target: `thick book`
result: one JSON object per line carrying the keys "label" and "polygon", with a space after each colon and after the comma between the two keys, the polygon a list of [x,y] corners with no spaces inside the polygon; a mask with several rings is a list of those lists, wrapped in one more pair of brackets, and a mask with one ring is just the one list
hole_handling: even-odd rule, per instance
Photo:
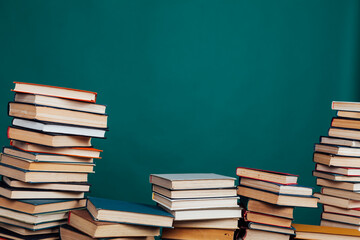
{"label": "thick book", "polygon": [[183,174],[150,174],[150,183],[160,186],[164,188],[174,190],[197,189],[203,189],[226,188],[230,188],[235,187],[235,178],[225,176],[211,173],[187,173]]}
{"label": "thick book", "polygon": [[347,139],[360,140],[360,130],[348,129],[340,128],[330,127],[328,131],[328,135],[332,137],[344,138]]}
{"label": "thick book", "polygon": [[[299,236],[314,236],[311,238],[303,238],[306,239],[329,239],[333,240],[346,239],[352,240],[353,239],[359,239],[360,235],[360,232],[355,230],[344,228],[333,227],[321,226],[312,225],[298,224],[293,224],[293,226],[296,230],[297,238],[302,238]],[[314,233],[314,235],[304,235],[301,233]],[[317,234],[325,234],[323,235],[315,235]],[[348,237],[356,237],[354,238],[346,238]]]}
{"label": "thick book", "polygon": [[90,215],[87,210],[76,210],[70,212],[69,217],[68,223],[69,225],[94,238],[124,237],[154,236],[160,235],[160,227],[153,227],[134,225],[128,224],[114,223],[108,222],[94,221]]}
{"label": "thick book", "polygon": [[317,171],[313,171],[313,176],[324,179],[326,179],[338,182],[360,182],[360,176],[346,176],[339,174],[325,172]]}
{"label": "thick book", "polygon": [[317,171],[330,173],[342,175],[349,176],[356,176],[360,177],[360,168],[342,167],[327,166],[322,164],[316,164],[316,169]]}
{"label": "thick book", "polygon": [[340,117],[354,119],[360,119],[360,114],[359,112],[351,111],[345,111],[339,110],[341,111],[337,111],[337,116]]}
{"label": "thick book", "polygon": [[206,229],[186,228],[166,228],[168,229],[163,229],[162,234],[162,239],[177,239],[198,240],[233,240],[235,235],[233,230],[219,229]]}
{"label": "thick book", "polygon": [[360,120],[355,119],[339,118],[333,118],[331,124],[332,127],[340,128],[351,129],[360,129]]}
{"label": "thick book", "polygon": [[[85,161],[92,162],[92,158],[101,158],[100,156],[101,150],[90,147],[51,147],[30,143],[24,142],[16,140],[11,140],[10,145],[25,152],[36,154],[46,154],[44,155],[53,154],[58,156],[61,155],[84,158],[83,161]],[[76,158],[78,161],[82,161],[80,159]]]}
{"label": "thick book", "polygon": [[237,207],[238,205],[238,197],[228,197],[206,198],[198,198],[176,199],[171,199],[159,194],[155,193],[153,193],[152,199],[156,202],[162,206],[163,206],[169,210],[175,210],[198,209],[220,208],[231,207]]}
{"label": "thick book", "polygon": [[35,161],[23,158],[15,157],[11,155],[6,154],[2,154],[0,160],[1,163],[18,168],[26,170],[38,171],[55,172],[62,172],[85,173],[93,173],[94,167],[94,163],[82,163],[76,162],[78,163],[64,162],[55,162]]}
{"label": "thick book", "polygon": [[266,191],[260,189],[252,188],[244,186],[238,186],[238,195],[262,201],[269,203],[278,205],[282,206],[305,207],[317,208],[317,204],[318,200],[317,198],[312,196],[292,195],[288,195],[282,194]]}
{"label": "thick book", "polygon": [[247,226],[249,229],[265,231],[269,232],[278,233],[289,235],[295,235],[295,230],[293,227],[287,228],[289,227],[282,227],[269,225],[258,223],[253,222],[249,222],[247,225]]}
{"label": "thick book", "polygon": [[236,171],[236,174],[240,177],[249,178],[264,181],[282,184],[296,184],[297,182],[298,176],[296,175],[285,173],[270,171],[258,169],[248,168],[242,167],[238,167]]}
{"label": "thick book", "polygon": [[242,208],[238,207],[234,208],[225,208],[203,209],[197,209],[185,210],[169,211],[174,217],[174,221],[201,220],[221,219],[240,218],[242,217]]}
{"label": "thick book", "polygon": [[326,205],[329,205],[338,207],[348,209],[360,208],[360,201],[347,199],[345,198],[337,197],[323,194],[319,193],[315,193],[314,196],[319,198],[319,203]]}
{"label": "thick book", "polygon": [[20,158],[22,158],[38,162],[50,162],[71,163],[93,163],[93,158],[88,158],[73,156],[69,156],[56,154],[40,153],[24,151],[18,148],[14,147],[4,147],[3,149],[3,153],[9,155]]}
{"label": "thick book", "polygon": [[198,220],[178,221],[174,221],[174,228],[201,228],[222,229],[229,229],[233,230],[238,229],[238,224],[239,218],[232,218],[228,219],[218,219],[202,220]]}
{"label": "thick book", "polygon": [[104,114],[98,114],[71,110],[51,107],[47,106],[13,102],[9,102],[8,106],[9,110],[8,114],[9,116],[18,118],[56,123],[67,124],[77,126],[91,127],[94,128],[106,129],[107,125],[108,115]]}
{"label": "thick book", "polygon": [[346,209],[329,205],[323,205],[323,211],[325,212],[339,214],[345,215],[352,216],[360,217],[360,210],[358,209]]}
{"label": "thick book", "polygon": [[244,228],[240,233],[240,239],[245,240],[288,240],[290,239],[290,235],[286,234],[273,232],[254,229],[252,229]]}
{"label": "thick book", "polygon": [[79,101],[90,102],[96,102],[97,93],[89,91],[69,88],[53,86],[32,83],[18,82],[14,82],[15,86],[13,90],[14,92],[19,93],[24,93],[42,95],[62,98],[75,100]]}
{"label": "thick book", "polygon": [[48,134],[34,131],[30,131],[25,129],[13,127],[8,127],[8,138],[11,139],[17,140],[39,144],[54,147],[87,147],[91,146],[91,137],[75,136],[70,135]]}
{"label": "thick book", "polygon": [[74,135],[91,137],[98,138],[105,138],[105,134],[107,130],[108,129],[101,129],[85,127],[74,126],[70,125],[55,123],[40,121],[30,120],[18,118],[14,118],[12,122],[13,127],[14,126],[23,128],[42,132],[47,133],[53,133],[69,135]]}
{"label": "thick book", "polygon": [[57,233],[46,234],[32,235],[28,236],[19,234],[8,230],[4,228],[0,228],[0,239],[22,240],[58,240],[59,238],[59,234]]}
{"label": "thick book", "polygon": [[343,228],[348,229],[352,229],[356,231],[360,231],[360,226],[351,224],[338,222],[336,221],[325,220],[321,220],[320,225],[321,226],[330,227]]}
{"label": "thick book", "polygon": [[66,191],[85,192],[89,192],[90,188],[90,184],[86,182],[84,183],[65,183],[67,182],[61,183],[28,183],[24,182],[14,179],[9,178],[5,176],[3,176],[3,181],[9,186],[14,188],[18,188],[39,189],[49,190]]}
{"label": "thick book", "polygon": [[292,221],[293,219],[284,218],[266,214],[255,212],[251,212],[247,211],[244,215],[244,220],[248,222],[253,222],[258,223],[275,226],[289,228],[291,228]]}
{"label": "thick book", "polygon": [[344,198],[352,200],[360,201],[360,191],[351,191],[339,189],[334,188],[330,187],[322,187],[321,189],[321,193],[326,195],[338,197]]}
{"label": "thick book", "polygon": [[280,206],[252,199],[247,198],[245,197],[241,197],[240,200],[241,204],[246,210],[250,211],[259,212],[270,215],[286,218],[292,219],[293,217],[294,208],[292,207],[288,207]]}
{"label": "thick book", "polygon": [[0,228],[4,228],[11,231],[24,236],[29,236],[33,235],[46,234],[58,233],[59,232],[59,228],[57,227],[48,228],[34,231],[35,230],[30,230],[25,228],[0,222]]}
{"label": "thick book", "polygon": [[88,182],[88,173],[71,173],[57,172],[53,172],[35,171],[25,170],[7,165],[0,163],[0,175],[19,180],[25,182],[33,183],[64,182]]}
{"label": "thick book", "polygon": [[360,104],[359,102],[355,102],[337,101],[333,101],[332,104],[332,109],[335,110],[349,111],[360,112]]}
{"label": "thick book", "polygon": [[101,114],[105,114],[106,112],[106,105],[77,101],[61,98],[42,95],[30,94],[25,93],[21,93],[17,92],[19,93],[15,93],[14,101],[17,102],[27,103],[31,104],[40,105],[45,105],[58,108],[62,108],[67,109],[79,111],[89,112]]}
{"label": "thick book", "polygon": [[62,191],[57,191],[45,190],[37,189],[15,188],[11,187],[2,181],[0,181],[0,195],[10,199],[80,199],[84,198],[84,192]]}
{"label": "thick book", "polygon": [[160,194],[166,197],[171,199],[188,198],[200,198],[221,197],[230,197],[237,196],[236,188],[228,188],[208,189],[186,190],[172,190],[161,187],[162,186],[153,185],[152,188],[153,192]]}
{"label": "thick book", "polygon": [[314,162],[324,165],[330,166],[341,167],[347,167],[360,168],[360,157],[356,157],[342,156],[333,155],[316,152],[315,151],[313,158]]}
{"label": "thick book", "polygon": [[283,194],[302,195],[312,195],[313,191],[313,189],[308,187],[304,187],[299,185],[286,185],[258,180],[249,178],[244,178],[240,177],[239,180],[239,185],[243,185],[245,186],[252,187],[268,191],[275,192]]}
{"label": "thick book", "polygon": [[87,208],[93,218],[97,221],[104,221],[124,223],[130,224],[145,225],[159,227],[172,227],[173,221],[173,216],[161,208],[157,206],[123,201],[92,197],[88,197]]}
{"label": "thick book", "polygon": [[66,211],[76,209],[84,208],[86,205],[86,199],[75,200],[71,199],[44,199],[42,200],[38,199],[28,200],[30,199],[22,200],[14,200],[3,197],[0,197],[0,208],[6,208],[18,212],[30,214],[32,215],[46,213]]}
{"label": "thick book", "polygon": [[62,225],[67,223],[67,222],[66,218],[62,220],[57,221],[53,221],[41,223],[34,224],[25,222],[21,220],[17,220],[11,219],[7,217],[1,217],[0,215],[0,223],[3,223],[15,226],[15,227],[22,228],[29,230],[34,231],[42,230],[52,228],[56,228]]}
{"label": "thick book", "polygon": [[347,139],[324,136],[321,136],[320,139],[320,143],[324,144],[340,146],[355,147],[360,147],[360,141],[356,140]]}
{"label": "thick book", "polygon": [[356,225],[360,227],[360,217],[354,216],[349,216],[336,213],[332,213],[324,212],[322,214],[322,219],[325,220],[335,221],[343,223],[351,224]]}
{"label": "thick book", "polygon": [[317,182],[316,180],[317,185],[325,187],[340,189],[345,190],[352,191],[357,192],[355,191],[360,191],[360,183],[348,182],[339,182],[325,179],[319,178],[317,178]]}
{"label": "thick book", "polygon": [[349,156],[360,157],[360,148],[354,147],[337,146],[324,144],[315,144],[315,150],[316,152],[320,152],[330,154],[344,156]]}

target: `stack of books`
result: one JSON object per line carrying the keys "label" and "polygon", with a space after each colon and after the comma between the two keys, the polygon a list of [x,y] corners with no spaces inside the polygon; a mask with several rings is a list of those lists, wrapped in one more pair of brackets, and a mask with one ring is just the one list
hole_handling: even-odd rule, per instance
{"label": "stack of books", "polygon": [[290,174],[240,167],[236,169],[239,179],[238,194],[242,205],[246,210],[239,234],[244,240],[255,240],[259,239],[274,240],[289,240],[295,233],[292,224],[294,207],[307,207],[316,208],[318,200],[313,194],[312,188],[304,187],[297,185],[298,176]]}
{"label": "stack of books", "polygon": [[238,199],[235,186],[235,178],[209,173],[211,174],[153,174],[149,177],[152,184],[153,194],[153,199],[160,206],[168,212],[174,215],[174,228],[170,229],[163,229],[162,234],[162,239],[202,240],[200,239],[213,240],[219,239],[228,240],[233,240],[235,231],[238,227],[238,221],[241,216],[242,210],[238,204]]}
{"label": "stack of books", "polygon": [[155,236],[160,236],[160,227],[170,228],[173,224],[173,216],[159,207],[151,205],[142,204],[116,200],[105,199],[101,198],[89,197],[87,205],[87,209],[71,211],[69,216],[68,225],[63,225],[60,230],[61,240],[85,240],[105,238],[108,239],[120,239],[149,240],[153,240]]}
{"label": "stack of books", "polygon": [[66,223],[69,209],[85,208],[86,202],[83,195],[89,191],[88,174],[94,172],[94,158],[100,158],[100,150],[94,149],[91,144],[92,137],[104,138],[107,130],[107,117],[105,113],[106,107],[95,103],[97,93],[79,90],[42,85],[16,82],[14,90],[15,94],[14,101],[9,103],[8,114],[13,117],[12,124],[8,129],[9,146],[3,148],[0,164],[0,173],[2,177],[0,184],[0,236],[12,239],[58,239],[59,226]]}
{"label": "stack of books", "polygon": [[293,239],[312,240],[356,240],[360,239],[360,233],[359,231],[347,228],[330,227],[324,226],[307,225],[301,224],[293,224],[293,226],[296,230],[296,237]]}
{"label": "stack of books", "polygon": [[315,194],[320,198],[319,202],[323,204],[323,209],[321,225],[326,226],[350,228],[360,230],[360,103],[352,102],[332,102],[332,109],[337,111],[337,116],[332,119],[330,127],[328,131],[328,136],[324,136],[320,137],[320,143],[315,144],[314,161],[316,165],[313,175],[317,178],[317,185],[321,186],[321,193]]}

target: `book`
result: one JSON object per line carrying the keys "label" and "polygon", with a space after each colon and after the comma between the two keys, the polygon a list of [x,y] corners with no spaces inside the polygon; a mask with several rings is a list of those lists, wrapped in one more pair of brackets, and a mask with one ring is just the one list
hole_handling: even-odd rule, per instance
{"label": "book", "polygon": [[175,222],[176,221],[197,220],[223,219],[236,218],[241,218],[242,216],[242,208],[238,207],[234,208],[225,208],[203,209],[197,209],[185,210],[169,211],[174,217]]}
{"label": "book", "polygon": [[97,240],[95,239],[102,240],[127,240],[154,240],[154,237],[124,237],[104,238],[100,238],[102,239],[97,238],[93,238],[87,235],[68,225],[62,225],[60,228],[60,236],[62,240]]}
{"label": "book", "polygon": [[35,161],[23,158],[16,157],[6,154],[2,154],[0,160],[1,163],[18,168],[26,170],[38,171],[55,172],[62,172],[93,173],[94,167],[94,163],[82,163],[76,162],[78,163],[62,162],[53,162]]}
{"label": "book", "polygon": [[13,90],[14,92],[19,93],[25,93],[41,95],[56,97],[75,100],[79,101],[90,102],[96,102],[96,98],[97,94],[98,93],[89,91],[67,88],[63,87],[51,86],[47,85],[30,83],[20,82],[14,82],[15,86]]}
{"label": "book", "polygon": [[340,128],[353,129],[360,129],[360,121],[355,119],[337,118],[333,118],[331,124],[332,127]]}
{"label": "book", "polygon": [[321,240],[340,240],[338,239],[345,240],[356,240],[360,238],[356,236],[348,236],[340,234],[319,233],[315,232],[304,232],[296,231],[296,235],[295,239],[307,239],[314,240],[312,239]]}
{"label": "book", "polygon": [[323,210],[324,212],[340,214],[345,215],[351,216],[355,216],[360,217],[360,210],[358,209],[346,209],[329,205],[323,205]]}
{"label": "book", "polygon": [[105,138],[105,136],[106,130],[102,129],[74,126],[68,125],[48,122],[29,120],[17,118],[13,118],[12,125],[17,127],[29,129],[46,133],[55,133],[67,135],[72,135],[92,137],[99,138]]}
{"label": "book", "polygon": [[83,208],[86,206],[86,199],[72,200],[74,199],[46,199],[42,200],[36,199],[28,200],[30,199],[22,200],[14,200],[3,197],[0,197],[0,209],[8,208],[6,209],[11,210],[18,212],[25,213],[32,215],[46,213],[54,212],[58,212],[76,209]]}
{"label": "book", "polygon": [[153,192],[160,194],[168,198],[174,199],[183,198],[200,198],[221,197],[228,197],[237,196],[236,188],[229,188],[207,189],[185,190],[172,190],[164,188],[160,186],[154,185],[152,185],[152,188]]}
{"label": "book", "polygon": [[234,231],[232,230],[220,229],[205,229],[185,228],[167,228],[162,230],[162,239],[176,239],[197,240],[233,240],[234,238]]}
{"label": "book", "polygon": [[153,193],[153,195],[152,199],[159,204],[164,207],[170,210],[175,210],[198,209],[219,208],[230,207],[237,207],[238,197],[234,197],[212,198],[199,198],[177,199],[171,199],[156,193]]}
{"label": "book", "polygon": [[349,129],[339,128],[330,127],[328,131],[328,135],[332,137],[335,137],[349,139],[360,140],[360,131],[358,130]]}
{"label": "book", "polygon": [[236,174],[241,177],[254,179],[264,181],[282,184],[296,184],[297,182],[298,176],[296,175],[271,171],[257,169],[241,167],[237,167]]}
{"label": "book", "polygon": [[290,219],[274,216],[260,213],[256,212],[251,212],[247,211],[244,215],[244,219],[245,221],[258,223],[275,226],[289,228],[291,228],[292,220],[293,219]]}
{"label": "book", "polygon": [[342,156],[332,155],[315,152],[313,158],[314,162],[319,163],[323,165],[333,166],[340,167],[347,167],[360,168],[360,158],[358,157],[354,157]]}
{"label": "book", "polygon": [[321,193],[327,195],[337,197],[346,198],[352,200],[360,201],[360,191],[350,191],[339,189],[328,187],[322,187],[321,189]]}
{"label": "book", "polygon": [[38,162],[46,162],[77,163],[93,163],[93,158],[89,158],[70,156],[66,156],[55,154],[40,153],[24,151],[14,147],[3,147],[3,153],[9,155],[20,158],[22,158]]}
{"label": "book", "polygon": [[29,230],[34,231],[42,230],[51,228],[58,227],[61,225],[66,224],[67,220],[65,219],[58,221],[54,221],[41,223],[35,224],[27,223],[23,221],[20,220],[20,221],[12,219],[5,217],[1,217],[0,215],[0,223],[3,223],[15,226],[15,227],[22,228]]}
{"label": "book", "polygon": [[33,171],[25,170],[0,163],[0,175],[19,180],[25,182],[33,183],[64,182],[88,182],[88,173],[73,173],[55,172]]}
{"label": "book", "polygon": [[268,191],[275,192],[283,194],[304,195],[312,195],[313,191],[313,189],[308,187],[305,187],[297,185],[284,185],[276,183],[268,182],[263,181],[254,179],[240,177],[239,180],[239,185],[242,185]]}
{"label": "book", "polygon": [[[315,233],[319,233],[333,235],[338,235],[338,239],[343,239],[343,237],[349,236],[353,236],[360,237],[360,232],[355,230],[343,228],[334,227],[320,226],[313,225],[297,224],[293,224],[293,227],[296,229],[296,233],[301,232]],[[334,239],[336,238],[331,238]]]}
{"label": "book", "polygon": [[156,227],[141,226],[135,225],[116,223],[105,222],[95,221],[93,219],[87,211],[88,210],[76,210],[70,212],[69,217],[68,224],[93,238],[98,238],[121,237],[128,237],[151,236],[156,236],[160,235],[160,228]]}
{"label": "book", "polygon": [[173,216],[169,213],[157,206],[150,205],[123,201],[92,197],[88,197],[87,208],[89,212],[96,221],[104,221],[124,223],[130,224],[145,225],[159,227],[172,227],[173,221]]}
{"label": "book", "polygon": [[323,172],[317,171],[313,171],[313,176],[324,179],[326,179],[339,182],[360,182],[360,176],[346,176],[338,174]]}
{"label": "book", "polygon": [[290,235],[295,235],[295,230],[293,227],[287,228],[288,227],[283,227],[268,225],[259,223],[249,222],[247,225],[248,228],[251,229],[264,231],[278,233]]}
{"label": "book", "polygon": [[317,185],[327,187],[340,189],[352,191],[360,191],[360,183],[346,182],[340,182],[329,180],[324,179],[320,178],[317,178]]}
{"label": "book", "polygon": [[33,120],[65,124],[80,126],[90,127],[103,129],[107,129],[107,123],[108,115],[104,114],[98,114],[71,110],[51,107],[47,106],[39,105],[34,105],[25,103],[9,102],[9,110],[8,115],[12,117]]}
{"label": "book", "polygon": [[360,231],[360,226],[351,224],[343,223],[334,221],[326,220],[321,220],[320,225],[320,226],[331,227],[341,228],[354,229],[357,231]]}
{"label": "book", "polygon": [[290,239],[290,235],[279,233],[266,231],[253,229],[243,229],[243,232],[240,239],[245,240],[264,240],[262,239],[271,240],[288,240]]}
{"label": "book", "polygon": [[245,198],[247,197],[242,197],[241,196],[240,201],[243,207],[249,211],[259,212],[270,215],[286,218],[292,219],[293,217],[294,208],[292,207],[288,207],[280,206],[259,201],[253,199]]}
{"label": "book", "polygon": [[[11,140],[10,145],[25,152],[30,152],[38,155],[45,154],[53,154],[58,156],[61,155],[77,157],[86,158],[81,160],[77,158],[75,158],[79,161],[85,161],[92,162],[92,158],[101,158],[100,156],[101,150],[90,147],[86,148],[87,147],[49,147],[31,143],[23,142],[16,140]],[[64,161],[64,158],[62,158],[62,161]],[[72,159],[71,161],[77,161]]]}
{"label": "book", "polygon": [[350,216],[334,213],[323,212],[322,215],[322,219],[327,220],[335,221],[349,224],[358,225],[360,228],[360,217],[354,216]]}
{"label": "book", "polygon": [[14,188],[9,186],[2,181],[0,183],[0,195],[10,199],[79,199],[84,198],[84,192],[59,191],[41,190],[34,189],[18,188]]}
{"label": "book", "polygon": [[75,183],[60,183],[28,183],[13,179],[3,176],[3,181],[9,186],[15,188],[19,188],[38,189],[53,190],[66,191],[85,192],[89,192],[90,188],[90,184],[86,183]]}
{"label": "book", "polygon": [[39,132],[31,131],[23,129],[12,127],[8,127],[8,138],[23,141],[30,142],[43,145],[55,147],[63,147],[84,146],[86,147],[91,146],[91,137],[76,136],[66,135],[50,134],[46,134]]}
{"label": "book", "polygon": [[360,114],[359,112],[349,111],[337,111],[337,116],[340,117],[347,118],[360,119]]}
{"label": "book", "polygon": [[322,164],[316,164],[316,170],[318,171],[337,174],[348,176],[360,176],[360,168],[356,168],[342,167],[327,166]]}
{"label": "book", "polygon": [[319,198],[319,203],[326,205],[336,206],[337,207],[349,209],[360,208],[360,201],[352,200],[339,197],[332,196],[318,193],[315,193],[314,196]]}
{"label": "book", "polygon": [[19,234],[8,230],[4,228],[0,228],[0,239],[22,240],[58,240],[59,238],[59,234],[57,233],[45,234],[41,234],[33,236],[28,236]]}
{"label": "book", "polygon": [[348,139],[337,138],[333,137],[322,136],[321,138],[320,136],[320,143],[324,144],[333,145],[341,146],[356,147],[360,147],[360,141]]}
{"label": "book", "polygon": [[174,228],[202,228],[223,229],[231,229],[233,230],[238,229],[238,224],[239,218],[232,218],[228,219],[218,219],[200,220],[196,220],[178,221],[174,221]]}
{"label": "book", "polygon": [[346,156],[350,156],[359,157],[360,155],[360,148],[354,147],[336,146],[332,145],[320,144],[315,144],[315,151],[318,152],[326,153],[335,155]]}
{"label": "book", "polygon": [[79,101],[71,100],[63,98],[32,94],[22,93],[17,92],[19,93],[15,93],[14,101],[17,102],[27,103],[37,105],[45,105],[58,108],[62,108],[74,110],[101,114],[105,114],[106,112],[106,105],[102,105],[98,104]]}
{"label": "book", "polygon": [[30,230],[25,228],[12,225],[0,222],[0,228],[4,228],[18,234],[26,236],[37,235],[42,234],[46,234],[57,233],[59,232],[59,228],[58,227],[42,229],[43,230],[35,230],[37,231]]}
{"label": "book", "polygon": [[315,197],[310,196],[294,195],[288,195],[271,192],[266,191],[254,188],[247,187],[243,186],[238,186],[238,195],[247,197],[277,205],[283,206],[287,206],[308,207],[317,208],[317,203],[318,199]]}
{"label": "book", "polygon": [[333,101],[332,104],[332,109],[335,110],[350,111],[359,112],[360,110],[360,103],[356,102],[352,102],[338,101]]}
{"label": "book", "polygon": [[150,174],[150,183],[160,186],[164,188],[174,190],[197,189],[203,189],[224,188],[231,188],[235,187],[235,178],[225,176],[211,173],[202,173],[196,174],[187,173],[183,174]]}

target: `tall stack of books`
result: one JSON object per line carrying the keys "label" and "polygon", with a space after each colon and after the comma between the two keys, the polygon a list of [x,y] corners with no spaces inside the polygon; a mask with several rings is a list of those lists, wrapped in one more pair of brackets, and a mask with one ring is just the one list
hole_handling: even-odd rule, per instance
{"label": "tall stack of books", "polygon": [[238,221],[241,216],[242,210],[238,204],[238,199],[235,186],[235,178],[209,173],[211,174],[153,174],[149,177],[152,184],[153,194],[153,199],[161,207],[174,216],[174,228],[163,229],[162,234],[162,239],[202,240],[233,239],[235,231],[238,227]]}
{"label": "tall stack of books", "polygon": [[107,115],[105,114],[106,106],[96,104],[96,93],[87,91],[33,84],[16,82],[14,90],[15,94],[14,102],[9,102],[8,115],[13,117],[12,124],[8,129],[8,136],[11,145],[3,148],[0,165],[0,173],[3,177],[0,183],[0,237],[5,237],[11,239],[58,239],[59,226],[67,222],[68,212],[71,209],[85,208],[86,202],[83,195],[89,191],[88,174],[94,172],[94,158],[100,158],[100,150],[94,149],[91,144],[92,137],[104,138],[107,130]]}
{"label": "tall stack of books", "polygon": [[316,165],[313,175],[317,178],[317,185],[321,186],[321,193],[315,193],[320,198],[319,202],[323,204],[323,209],[321,225],[326,226],[350,228],[360,230],[360,135],[360,103],[352,102],[332,102],[332,109],[337,111],[337,116],[332,119],[330,127],[328,131],[328,136],[324,136],[320,137],[320,143],[315,144],[314,161]]}
{"label": "tall stack of books", "polygon": [[105,199],[101,198],[89,197],[86,210],[75,210],[71,211],[69,216],[68,225],[63,225],[60,230],[61,240],[85,240],[105,238],[107,239],[142,240],[153,240],[155,236],[160,236],[160,227],[172,227],[173,223],[173,216],[159,207],[151,205],[142,204],[116,200]]}
{"label": "tall stack of books", "polygon": [[238,167],[236,172],[239,177],[239,184],[237,192],[240,197],[241,204],[246,210],[243,221],[240,225],[241,229],[239,235],[245,240],[256,240],[260,239],[273,240],[289,240],[295,233],[292,224],[294,207],[306,207],[317,208],[318,199],[312,196],[313,188],[304,187],[297,185],[298,176],[290,174],[240,167]]}

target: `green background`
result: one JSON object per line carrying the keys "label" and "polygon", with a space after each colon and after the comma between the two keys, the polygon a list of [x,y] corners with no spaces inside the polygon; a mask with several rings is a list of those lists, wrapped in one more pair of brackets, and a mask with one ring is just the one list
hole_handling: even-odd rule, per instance
{"label": "green background", "polygon": [[[359,1],[311,0],[246,0],[184,0],[178,1],[164,0],[138,1],[132,0],[36,1],[0,0],[0,110],[3,114],[0,124],[3,134],[0,142],[7,146],[6,129],[10,122],[6,114],[8,101],[12,100],[12,81],[24,81],[89,90],[98,92],[98,103],[108,105],[110,131],[106,140],[94,140],[95,146],[104,150],[103,159],[97,161],[96,172],[91,178],[93,196],[151,203],[151,190],[148,178],[150,173],[212,172],[234,176],[236,167],[243,166],[300,174],[299,184],[315,186],[315,179],[311,176],[314,165],[312,161],[313,146],[320,136],[326,134],[333,113],[330,108],[332,100],[359,101]],[[295,222],[319,224],[320,209],[297,209]]]}

